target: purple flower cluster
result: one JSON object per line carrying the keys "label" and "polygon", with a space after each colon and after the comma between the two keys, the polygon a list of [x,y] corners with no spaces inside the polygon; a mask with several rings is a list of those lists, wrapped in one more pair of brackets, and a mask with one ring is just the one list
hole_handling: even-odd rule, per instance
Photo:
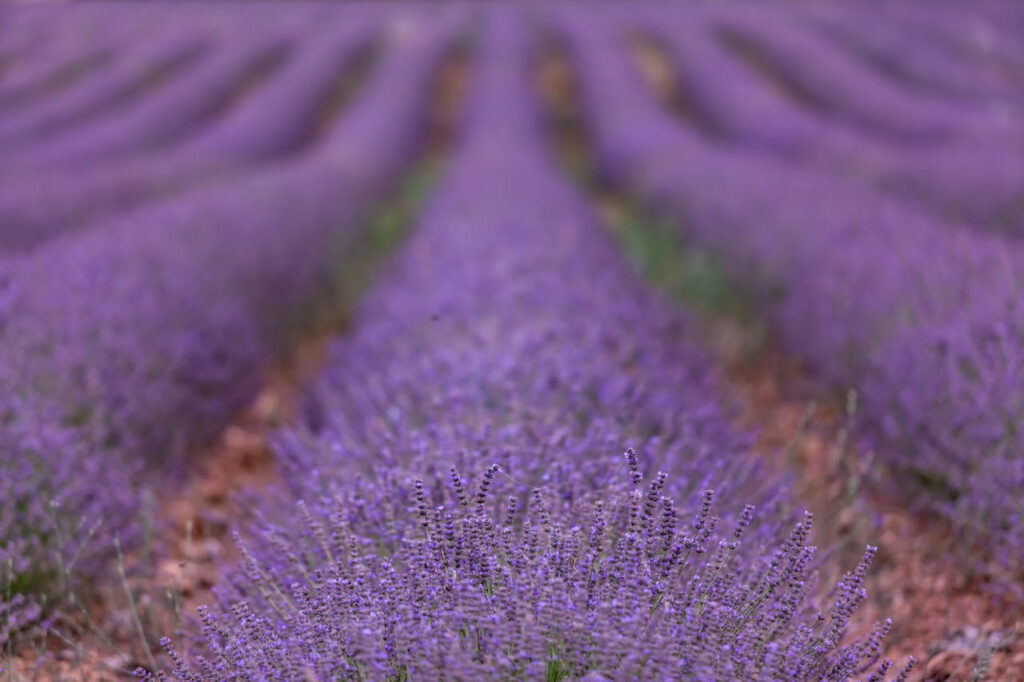
{"label": "purple flower cluster", "polygon": [[889,462],[898,470],[900,486],[912,485],[927,494],[919,496],[971,531],[967,545],[983,539],[1017,565],[1024,538],[1024,518],[1019,491],[1024,483],[1024,442],[1019,425],[1024,397],[1024,311],[1020,304],[1024,257],[1016,245],[940,223],[909,206],[840,177],[824,176],[750,152],[711,142],[694,133],[656,105],[619,44],[591,21],[566,16],[561,19],[578,69],[587,120],[602,178],[633,190],[639,199],[671,217],[691,240],[720,253],[732,276],[758,297],[784,346],[808,359],[825,379],[861,389],[866,412]]}
{"label": "purple flower cluster", "polygon": [[[13,562],[15,591],[37,592],[51,587],[66,572],[85,568],[109,552],[111,535],[128,536],[137,518],[132,512],[149,480],[140,474],[144,462],[154,474],[173,470],[189,447],[217,433],[234,413],[253,398],[267,364],[317,318],[318,302],[344,283],[343,271],[360,239],[369,209],[394,183],[415,154],[425,131],[434,75],[450,45],[460,14],[446,11],[431,21],[401,22],[391,34],[378,67],[354,102],[321,137],[317,149],[299,160],[106,219],[88,231],[64,236],[25,256],[4,262],[0,320],[0,385],[2,389],[0,447],[5,475],[0,480],[0,559]],[[95,536],[78,526],[102,523]]]}
{"label": "purple flower cluster", "polygon": [[[471,498],[455,470],[444,505],[428,498],[421,481],[415,481],[416,508],[393,520],[409,533],[398,550],[383,552],[349,529],[343,505],[329,518],[300,509],[309,526],[266,537],[268,551],[255,554],[242,543],[249,600],[237,600],[225,611],[199,610],[206,650],[189,661],[164,639],[177,679],[443,679],[590,679],[843,680],[872,671],[882,680],[893,664],[879,656],[891,623],[886,621],[861,638],[842,647],[850,617],[865,597],[864,579],[875,550],[869,547],[861,563],[837,585],[831,602],[822,611],[809,606],[814,548],[807,544],[813,520],[806,516],[775,549],[747,540],[754,508],[746,507],[732,526],[720,531],[711,504],[712,492],[688,522],[680,517],[672,498],[663,495],[664,474],[642,487],[625,477],[569,507],[549,509],[543,492],[534,488],[526,511],[512,494],[499,512],[488,487],[499,468],[488,468]],[[912,662],[894,679],[905,680]]]}
{"label": "purple flower cluster", "polygon": [[[864,598],[864,576],[875,550],[833,589],[827,605],[815,608],[810,516],[794,520],[786,487],[746,460],[747,439],[730,428],[705,359],[683,340],[691,326],[648,292],[624,263],[590,209],[545,149],[530,78],[531,45],[523,18],[508,8],[490,13],[475,61],[474,89],[460,146],[409,242],[362,306],[351,336],[333,344],[330,367],[305,398],[305,427],[283,432],[276,443],[287,483],[282,501],[262,495],[255,501],[266,512],[259,531],[239,540],[243,565],[222,592],[223,609],[200,611],[204,651],[187,655],[165,640],[177,679],[597,679],[845,679],[874,670],[880,680],[892,666],[879,657],[887,622],[853,643],[845,636],[851,613]],[[738,506],[720,519],[710,485],[732,500],[741,495],[763,509]],[[287,499],[302,499],[293,513],[281,513]]]}

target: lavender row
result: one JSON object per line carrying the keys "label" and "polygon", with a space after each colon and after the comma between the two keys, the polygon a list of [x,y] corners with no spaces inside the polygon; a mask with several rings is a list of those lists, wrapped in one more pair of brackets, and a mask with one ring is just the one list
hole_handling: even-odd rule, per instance
{"label": "lavender row", "polygon": [[187,31],[169,31],[143,46],[127,48],[121,53],[121,57],[92,78],[85,78],[70,84],[56,92],[48,93],[44,99],[29,106],[0,116],[0,144],[6,146],[17,143],[24,144],[51,133],[60,133],[71,127],[87,123],[93,118],[135,101],[151,89],[185,72],[204,56],[210,45],[210,39],[201,33]]}
{"label": "lavender row", "polygon": [[769,151],[795,162],[820,164],[832,172],[843,173],[905,198],[916,200],[937,211],[944,219],[982,229],[1017,235],[1024,234],[1024,162],[1018,150],[1004,141],[953,141],[932,146],[892,147],[873,137],[805,109],[784,96],[719,43],[713,34],[714,14],[689,12],[672,21],[654,13],[645,21],[638,21],[666,52],[674,70],[672,85],[681,93],[698,128],[725,143],[744,144]]}
{"label": "lavender row", "polygon": [[[1016,98],[996,97],[985,104],[992,133],[951,140],[947,145],[928,145],[921,149],[896,150],[867,142],[851,156],[847,148],[846,168],[852,167],[882,188],[923,202],[938,209],[945,218],[984,228],[992,228],[1019,236],[1024,232],[1024,165],[1020,151],[1020,126],[1024,111],[1021,84],[1013,88]],[[831,147],[829,139],[819,137],[817,143],[826,149]],[[935,68],[948,75],[950,68],[943,63]],[[906,42],[906,25],[900,39]]]}
{"label": "lavender row", "polygon": [[323,118],[337,93],[351,76],[356,61],[370,46],[375,24],[368,16],[348,18],[324,29],[321,35],[310,35],[266,81],[216,121],[158,155],[148,155],[78,167],[21,173],[8,179],[0,189],[0,250],[21,251],[36,248],[54,235],[70,231],[106,213],[122,211],[148,199],[204,182],[229,178],[236,172],[255,172],[259,162],[279,161],[316,143],[317,130],[325,125]]}
{"label": "lavender row", "polygon": [[[54,588],[59,558],[78,555],[78,574],[90,575],[110,550],[110,536],[129,534],[138,515],[132,513],[148,483],[140,468],[146,462],[150,473],[172,470],[189,446],[216,433],[238,409],[252,399],[267,363],[315,319],[317,299],[343,282],[344,269],[359,240],[370,204],[390,187],[415,153],[423,133],[433,75],[451,38],[452,22],[446,17],[396,33],[374,80],[332,131],[317,156],[142,209],[9,262],[3,297],[0,361],[5,429],[0,437],[6,471],[20,473],[1,479],[0,545],[14,569],[14,584],[27,593]],[[53,532],[54,522],[68,523],[82,517],[103,523],[98,534]],[[55,518],[47,502],[58,499],[61,512]]]}
{"label": "lavender row", "polygon": [[[329,12],[329,7],[312,5],[286,12],[271,6],[254,6],[242,25],[232,13],[181,8],[177,11],[158,2],[145,11],[132,11],[117,3],[97,3],[88,10],[70,9],[49,32],[52,50],[37,48],[35,53],[26,55],[25,63],[28,73],[15,74],[22,83],[18,87],[32,86],[33,95],[8,111],[0,110],[0,138],[6,144],[27,142],[22,136],[34,137],[83,122],[75,113],[75,107],[106,107],[104,111],[115,110],[117,104],[171,82],[175,73],[162,73],[157,47],[175,42],[192,44],[197,52],[202,48],[234,43],[244,45],[251,37],[263,34],[301,32],[338,19],[337,12]],[[108,57],[102,62],[74,74],[74,78],[53,78],[61,72],[60,65],[74,65],[96,51]],[[15,17],[31,12],[32,7],[21,7]],[[174,62],[174,55],[165,52],[162,59]]]}
{"label": "lavender row", "polygon": [[[23,106],[46,92],[48,80],[52,88],[62,70],[68,73],[78,63],[84,66],[98,67],[106,57],[108,62],[117,48],[118,36],[107,35],[83,37],[75,36],[79,32],[91,33],[95,27],[87,25],[79,26],[77,31],[71,31],[51,14],[40,15],[8,9],[0,46],[5,57],[15,60],[15,68],[10,70],[0,82],[0,113]],[[119,25],[134,29],[134,22],[127,21]],[[99,61],[89,64],[90,57],[100,57]]]}
{"label": "lavender row", "polygon": [[19,144],[8,145],[0,165],[0,173],[18,173],[95,160],[106,160],[158,149],[176,141],[196,130],[231,106],[248,79],[258,81],[271,69],[281,64],[291,46],[286,36],[271,30],[270,35],[241,38],[216,47],[190,71],[153,92],[133,105],[119,109],[82,127]]}
{"label": "lavender row", "polygon": [[[31,109],[63,91],[122,67],[118,63],[130,59],[127,54],[155,40],[189,31],[198,36],[230,32],[233,22],[226,16],[216,13],[177,12],[166,14],[156,9],[146,12],[123,11],[114,4],[99,3],[88,12],[70,8],[63,14],[54,15],[44,7],[16,7],[10,9],[11,29],[19,37],[11,36],[12,56],[21,58],[17,69],[0,87],[0,118],[12,115],[24,116]],[[252,19],[255,24],[266,23],[257,12]],[[101,58],[90,61],[90,57]]]}
{"label": "lavender row", "polygon": [[[200,611],[207,648],[203,657],[178,657],[177,679],[272,679],[302,675],[314,679],[847,679],[864,665],[875,665],[887,624],[848,646],[839,646],[851,612],[863,598],[863,578],[872,553],[837,589],[835,602],[817,619],[809,598],[812,556],[809,517],[779,535],[789,516],[784,511],[737,509],[728,523],[714,514],[708,484],[757,498],[785,496],[741,464],[746,439],[728,428],[706,360],[683,340],[690,325],[651,296],[623,263],[590,210],[545,150],[530,83],[529,42],[521,20],[509,8],[493,12],[480,42],[474,93],[461,146],[405,249],[362,307],[353,335],[332,346],[332,363],[307,404],[307,426],[279,438],[290,495],[306,501],[289,514],[261,497],[268,519],[263,533],[243,544],[244,566],[224,595],[226,609]],[[630,441],[643,446],[622,460],[615,455]]]}
{"label": "lavender row", "polygon": [[1019,82],[1019,70],[1024,64],[1024,48],[1019,39],[1022,23],[1018,9],[1009,4],[989,3],[966,6],[953,3],[945,3],[941,12],[934,11],[926,6],[911,4],[904,6],[889,5],[885,10],[895,23],[914,25],[961,54],[988,64]]}
{"label": "lavender row", "polygon": [[90,71],[100,70],[104,64],[111,62],[113,50],[109,47],[92,46],[84,52],[73,43],[61,50],[41,55],[27,55],[23,53],[28,50],[20,49],[12,55],[12,59],[21,56],[20,68],[6,77],[0,84],[0,116],[23,109],[48,93],[62,85],[88,75]]}
{"label": "lavender row", "polygon": [[999,139],[1015,138],[1020,142],[1020,119],[1005,120],[1001,113],[979,105],[958,104],[901,89],[878,78],[849,55],[823,38],[795,26],[785,17],[773,12],[723,12],[718,30],[741,49],[749,49],[760,62],[786,84],[804,104],[835,117],[902,141],[934,142],[956,138]]}
{"label": "lavender row", "polygon": [[984,542],[1016,564],[1024,539],[1019,490],[1024,481],[1021,432],[1016,428],[1024,395],[1022,356],[1021,253],[998,240],[937,225],[932,219],[862,187],[708,144],[655,106],[615,40],[580,21],[566,20],[598,164],[605,179],[633,190],[638,198],[671,217],[690,239],[721,254],[732,276],[758,296],[784,345],[809,360],[825,379],[861,389],[869,418],[889,464],[899,472],[901,486],[918,489],[921,499],[945,512],[968,530],[965,544]]}
{"label": "lavender row", "polygon": [[880,22],[876,13],[851,12],[820,12],[809,17],[809,24],[839,40],[841,44],[895,79],[902,80],[908,87],[924,89],[944,97],[985,102],[1019,104],[1024,98],[1024,90],[1003,72],[992,64],[970,58],[922,30],[910,21]]}
{"label": "lavender row", "polygon": [[[876,162],[865,164],[868,176],[885,189],[920,200],[941,210],[944,215],[971,225],[996,228],[1019,237],[1024,232],[1024,168],[1018,144],[994,141],[958,144],[934,149],[928,148],[906,155],[873,153]],[[970,81],[986,95],[994,114],[1008,121],[1019,121],[1024,111],[1024,82],[1005,68],[998,59],[971,59],[968,55],[960,54],[955,56],[962,65],[972,61],[973,69],[960,75],[956,83],[964,89]],[[974,35],[983,36],[993,50],[1014,39],[997,34],[991,21],[983,21],[986,11],[976,15],[968,13],[960,19],[963,32],[974,31]],[[938,77],[943,74],[948,81],[956,72],[953,60],[943,60],[940,54],[906,50],[917,55],[915,62],[920,70],[930,68]],[[924,17],[909,17],[892,25],[902,34],[919,23],[927,23]],[[945,45],[947,53],[955,52],[953,46]],[[871,29],[876,41],[879,32]],[[890,41],[895,42],[898,36],[891,36]]]}

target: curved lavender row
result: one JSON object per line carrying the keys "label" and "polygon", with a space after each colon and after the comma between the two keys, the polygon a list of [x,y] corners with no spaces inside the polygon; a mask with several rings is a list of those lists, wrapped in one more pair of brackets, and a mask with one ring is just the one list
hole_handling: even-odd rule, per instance
{"label": "curved lavender row", "polygon": [[326,29],[318,25],[319,36],[303,36],[301,45],[286,64],[255,92],[251,93],[221,120],[183,141],[176,152],[184,156],[203,157],[214,160],[226,157],[247,161],[273,156],[298,148],[312,140],[326,103],[337,92],[362,52],[370,48],[380,23],[371,4],[358,15],[346,14],[336,19]]}
{"label": "curved lavender row", "polygon": [[[175,395],[174,381],[181,381],[184,390],[204,388],[168,371],[156,377],[129,373],[140,351],[173,368],[188,357],[174,351],[172,330],[176,327],[213,363],[236,362],[216,355],[227,350],[216,342],[229,328],[213,336],[206,350],[195,336],[208,325],[219,325],[218,302],[258,328],[238,341],[264,339],[273,346],[289,333],[283,316],[320,287],[332,252],[327,243],[337,238],[334,254],[343,253],[356,241],[356,220],[371,200],[389,185],[416,147],[430,86],[429,77],[447,43],[436,31],[424,29],[390,52],[365,92],[342,117],[316,154],[305,160],[151,206],[105,222],[95,230],[51,243],[18,263],[17,276],[10,286],[16,293],[4,317],[3,335],[12,355],[27,354],[26,368],[52,360],[38,347],[46,337],[62,340],[55,352],[72,352],[112,394],[108,417],[116,423],[131,423],[130,411],[152,412],[153,420],[180,436],[153,439],[167,447],[188,432],[200,439],[208,429],[200,427],[207,408],[220,418],[231,395],[246,388],[225,386],[227,395],[211,390],[207,402],[194,395],[191,406],[170,401],[158,406],[157,394]],[[117,393],[136,394],[139,398],[117,415]],[[168,418],[177,409],[198,418]],[[153,402],[141,399],[148,389],[154,391]],[[141,341],[148,335],[163,337],[165,341]],[[127,366],[123,374],[114,370],[123,361]],[[99,353],[104,344],[113,344],[109,352]],[[244,353],[236,361],[248,368]]]}
{"label": "curved lavender row", "polygon": [[1020,118],[1006,121],[1002,112],[994,112],[979,106],[958,106],[942,100],[915,95],[886,83],[832,44],[771,11],[723,12],[719,26],[729,34],[756,46],[792,86],[798,89],[801,99],[837,118],[904,141],[931,142],[961,137],[987,139],[1020,137]]}
{"label": "curved lavender row", "polygon": [[1024,153],[1006,144],[990,142],[978,144],[959,144],[933,149],[927,149],[901,156],[887,154],[868,167],[866,173],[880,188],[920,202],[939,211],[942,217],[952,221],[1016,237],[1024,237]]}
{"label": "curved lavender row", "polygon": [[[178,14],[161,23],[150,13],[123,12],[112,6],[104,12],[80,12],[69,8],[65,14],[55,15],[49,12],[40,12],[40,8],[17,7],[10,13],[13,18],[29,17],[38,23],[34,26],[18,22],[22,32],[29,34],[33,40],[21,44],[28,48],[21,69],[0,86],[0,116],[23,115],[26,110],[74,85],[102,74],[130,48],[139,45],[142,36],[152,37],[186,23],[198,26],[214,22],[205,19]],[[63,77],[58,77],[90,54],[108,57],[100,62],[84,64],[84,69],[71,68]]]}
{"label": "curved lavender row", "polygon": [[[97,31],[95,25],[80,25],[71,30],[67,23],[48,13],[34,18],[36,22],[13,22],[18,28],[11,29],[22,34],[10,37],[0,50],[13,49],[15,54],[23,54],[28,58],[18,72],[9,76],[0,86],[0,113],[6,109],[24,105],[47,90],[47,80],[70,65],[91,55],[109,55],[120,47],[124,35],[112,36],[103,31]],[[25,17],[26,13],[13,10],[10,15],[15,18]],[[126,21],[130,26],[135,22]]]}
{"label": "curved lavender row", "polygon": [[955,98],[1002,102],[1020,106],[1024,93],[1001,74],[986,65],[973,62],[964,55],[957,55],[947,46],[942,46],[932,37],[922,33],[908,34],[907,30],[880,20],[877,14],[818,12],[808,19],[813,25],[843,43],[846,47],[905,81],[935,93]]}
{"label": "curved lavender row", "polygon": [[36,57],[14,76],[5,80],[0,86],[0,116],[6,116],[20,111],[39,99],[60,90],[61,86],[73,85],[77,80],[102,71],[114,58],[114,50],[109,46],[96,45],[90,42],[83,46],[76,42],[65,43],[59,51]]}
{"label": "curved lavender row", "polygon": [[847,162],[859,152],[886,148],[872,142],[838,122],[819,116],[788,99],[764,78],[759,76],[736,55],[730,52],[713,34],[713,16],[706,12],[687,11],[666,17],[664,12],[650,12],[629,22],[664,50],[671,63],[673,83],[683,95],[687,107],[692,109],[704,129],[731,142],[761,146],[788,156],[802,159],[814,155],[826,155],[829,161]]}
{"label": "curved lavender row", "polygon": [[262,78],[264,72],[278,64],[292,46],[286,36],[270,34],[257,38],[232,41],[220,47],[188,74],[171,82],[129,108],[116,111],[109,116],[77,129],[47,137],[43,140],[11,145],[6,149],[0,168],[7,172],[47,168],[57,165],[116,158],[153,149],[186,135],[222,112],[251,78]]}
{"label": "curved lavender row", "polygon": [[939,210],[943,217],[975,227],[1024,237],[1024,156],[1015,147],[996,141],[958,141],[933,147],[897,149],[813,114],[782,96],[713,40],[701,15],[691,14],[672,21],[654,14],[640,22],[666,50],[690,106],[699,114],[706,129],[731,141],[763,147],[797,161],[812,161],[869,181],[886,190]]}
{"label": "curved lavender row", "polygon": [[0,11],[0,87],[5,87],[15,80],[17,73],[30,67],[34,61],[32,57],[45,52],[48,23],[44,22],[43,17],[30,17],[24,12],[12,11],[8,3]]}
{"label": "curved lavender row", "polygon": [[[186,56],[198,57],[201,48],[224,41],[230,43],[275,30],[303,30],[307,24],[315,26],[321,17],[317,14],[308,15],[304,12],[272,13],[267,16],[260,12],[248,13],[243,34],[236,20],[213,11],[195,14],[176,12],[167,17],[161,17],[163,5],[155,4],[150,12],[143,12],[132,21],[118,14],[115,21],[108,17],[106,22],[120,28],[116,38],[104,37],[95,40],[114,42],[123,52],[108,69],[46,98],[25,109],[0,118],[0,141],[6,144],[31,142],[42,136],[50,136],[73,125],[81,125],[100,113],[108,112],[158,86],[173,73],[173,66],[186,67]],[[72,23],[72,29],[79,29],[86,19],[97,19],[87,15]],[[140,41],[131,29],[137,25],[148,40]],[[76,40],[90,43],[86,36],[76,36]],[[127,33],[130,39],[123,39],[121,33]]]}
{"label": "curved lavender row", "polygon": [[[869,176],[884,188],[913,198],[940,209],[944,215],[954,220],[990,226],[1013,235],[1024,235],[1024,156],[1013,146],[998,142],[956,144],[901,154],[874,154],[876,162],[867,164]],[[967,69],[967,58],[955,58],[948,49],[922,50],[923,41],[908,41],[907,32],[875,18],[866,18],[858,28],[847,20],[828,22],[829,28],[862,45],[862,49],[881,51],[897,59],[921,78],[952,91],[984,97],[1006,112],[1007,120],[1021,114],[1024,97],[1024,86],[1010,83],[991,68],[981,65]]]}
{"label": "curved lavender row", "polygon": [[651,102],[614,42],[574,21],[568,34],[577,60],[598,161],[606,179],[632,188],[643,200],[673,217],[692,239],[719,252],[735,278],[759,294],[784,345],[810,360],[822,376],[841,385],[857,385],[889,461],[903,473],[902,482],[928,494],[921,496],[988,541],[1018,567],[1024,534],[1018,491],[1024,483],[1024,435],[1016,429],[1024,399],[1024,360],[1021,356],[1024,327],[1022,253],[1000,240],[939,226],[926,217],[862,187],[710,146],[687,132]]}
{"label": "curved lavender row", "polygon": [[[35,468],[40,491],[28,496],[20,478],[1,478],[3,510],[14,516],[0,517],[0,545],[16,553],[16,586],[39,579],[44,589],[52,585],[57,540],[49,529],[48,495],[63,497],[64,521],[92,509],[107,520],[101,534],[85,543],[83,558],[94,562],[109,555],[111,534],[125,531],[135,517],[124,510],[140,503],[142,479],[123,481],[146,459],[151,472],[171,469],[188,446],[213,434],[254,395],[267,362],[315,316],[310,300],[325,293],[357,241],[369,204],[393,182],[416,148],[432,86],[430,79],[448,42],[450,24],[422,23],[389,50],[379,75],[332,132],[329,146],[309,160],[148,208],[67,240],[60,240],[13,264],[0,309],[0,366],[5,424],[0,443],[5,469]],[[110,469],[110,487],[98,487],[96,474],[62,489],[69,472]],[[380,155],[355,157],[351,151],[380,150]],[[372,130],[361,124],[370,116],[376,123]]]}
{"label": "curved lavender row", "polygon": [[[871,639],[838,648],[849,614],[863,597],[863,575],[871,555],[839,589],[835,605],[817,626],[806,606],[810,520],[805,518],[781,546],[776,531],[785,516],[749,528],[754,509],[742,510],[718,547],[710,494],[699,494],[708,478],[721,482],[742,450],[742,440],[729,430],[714,398],[706,361],[677,339],[687,326],[647,293],[601,233],[589,208],[545,151],[528,78],[524,26],[514,15],[493,15],[481,44],[475,95],[462,147],[397,263],[365,303],[353,337],[334,345],[335,364],[319,384],[320,429],[285,435],[283,447],[293,462],[288,481],[307,502],[286,518],[277,513],[263,536],[244,548],[244,567],[236,579],[230,615],[201,611],[210,655],[197,663],[202,680],[271,679],[300,670],[310,679],[590,679],[683,679],[762,680],[846,679],[872,652]],[[632,451],[624,464],[606,457],[625,440],[644,442],[646,454],[673,473],[653,475],[646,486]],[[673,495],[701,508],[689,529],[678,528]],[[182,663],[177,679],[192,679]]]}
{"label": "curved lavender row", "polygon": [[0,144],[6,146],[17,143],[22,144],[53,132],[60,132],[67,127],[88,122],[92,118],[114,107],[129,103],[166,78],[180,75],[201,58],[209,46],[206,39],[186,31],[183,35],[170,32],[171,36],[158,38],[138,49],[128,51],[124,58],[113,63],[98,77],[80,81],[23,111],[0,117]]}
{"label": "curved lavender row", "polygon": [[266,160],[295,151],[311,138],[326,99],[337,89],[339,80],[372,38],[372,21],[347,17],[342,26],[327,30],[325,35],[313,37],[274,74],[221,119],[162,155],[91,164],[87,169],[58,169],[26,173],[9,178],[0,188],[0,251],[22,251],[35,248],[56,234],[67,232],[102,214],[131,207],[151,197],[186,188],[234,170],[242,170],[242,164]]}
{"label": "curved lavender row", "polygon": [[924,30],[932,37],[967,57],[983,62],[989,67],[996,68],[1017,82],[1021,83],[1021,72],[1024,67],[1024,48],[1019,39],[1020,30],[1014,30],[1013,23],[986,8],[980,12],[971,11],[976,7],[955,3],[946,3],[941,12],[912,4],[886,5],[886,19],[897,25],[912,26],[916,30]]}

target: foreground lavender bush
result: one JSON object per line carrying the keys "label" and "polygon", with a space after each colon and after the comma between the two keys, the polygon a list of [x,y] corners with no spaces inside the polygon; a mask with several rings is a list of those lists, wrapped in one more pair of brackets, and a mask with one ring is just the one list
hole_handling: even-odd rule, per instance
{"label": "foreground lavender bush", "polygon": [[[541,132],[527,75],[529,42],[521,19],[508,8],[492,15],[480,44],[476,88],[462,145],[404,252],[365,303],[351,339],[336,342],[331,366],[306,403],[306,428],[281,434],[277,450],[284,460],[288,496],[306,500],[293,511],[264,495],[253,500],[265,517],[261,531],[239,540],[244,564],[222,589],[222,608],[200,611],[203,653],[189,654],[164,641],[178,679],[568,679],[845,679],[876,666],[880,680],[892,664],[878,660],[887,622],[856,643],[843,645],[850,616],[864,597],[863,578],[875,550],[837,586],[824,610],[815,607],[810,516],[792,525],[785,485],[744,462],[745,440],[728,427],[704,361],[678,338],[688,327],[642,287],[595,224],[594,217],[541,145]],[[755,522],[753,507],[735,506],[724,519],[714,514],[711,484],[765,503],[763,518]],[[626,441],[643,442],[643,457],[628,449],[624,461],[607,455]]]}
{"label": "foreground lavender bush", "polygon": [[[514,495],[499,514],[487,489],[498,469],[493,467],[471,498],[455,470],[445,505],[430,504],[417,480],[417,510],[396,521],[416,528],[397,551],[384,554],[348,529],[343,511],[326,520],[299,509],[309,522],[304,537],[272,536],[284,560],[259,559],[243,547],[249,588],[271,608],[255,609],[245,601],[235,602],[229,615],[199,610],[208,655],[196,657],[194,668],[164,639],[177,679],[472,679],[593,679],[840,680],[878,668],[871,679],[882,679],[893,664],[880,660],[881,642],[892,625],[887,621],[853,644],[840,647],[851,615],[865,597],[864,579],[876,549],[869,547],[861,563],[838,584],[829,607],[820,612],[806,605],[814,584],[811,570],[815,549],[807,544],[813,521],[808,515],[776,549],[743,542],[755,511],[747,506],[733,527],[719,530],[710,492],[690,523],[683,523],[672,498],[662,495],[666,477],[660,475],[645,487],[635,467],[625,485],[617,483],[569,508],[548,510],[543,492],[534,489],[528,512],[519,511]],[[281,581],[282,568],[297,576],[294,582]],[[912,661],[895,678],[905,681]],[[158,679],[140,670],[142,679]]]}
{"label": "foreground lavender bush", "polygon": [[[50,594],[70,568],[60,560],[76,555],[73,577],[96,576],[116,534],[127,544],[143,493],[155,474],[168,475],[179,469],[189,448],[211,437],[255,395],[266,366],[323,312],[320,303],[344,286],[342,268],[358,249],[372,204],[393,186],[420,146],[426,125],[432,81],[460,19],[456,10],[398,33],[362,97],[330,129],[317,153],[292,164],[154,205],[52,244],[6,265],[0,322],[1,454],[5,470],[24,474],[0,477],[0,547],[14,567],[14,591]],[[82,516],[87,524],[103,522],[94,538],[77,529]],[[59,501],[56,517],[48,502]]]}
{"label": "foreground lavender bush", "polygon": [[1017,427],[1024,398],[1023,365],[1024,314],[1019,293],[1024,285],[1019,248],[1002,240],[941,225],[927,215],[842,178],[818,176],[759,156],[706,143],[653,103],[615,42],[596,31],[590,19],[572,22],[567,34],[578,66],[585,109],[600,174],[606,180],[633,191],[642,202],[671,219],[688,238],[720,255],[730,275],[756,297],[785,347],[809,360],[820,376],[842,386],[860,387],[866,416],[888,463],[900,474],[900,486],[911,483],[921,502],[941,511],[964,530],[964,546],[999,553],[1013,570],[1019,570],[1024,537],[1019,491],[1024,482],[1023,434]]}

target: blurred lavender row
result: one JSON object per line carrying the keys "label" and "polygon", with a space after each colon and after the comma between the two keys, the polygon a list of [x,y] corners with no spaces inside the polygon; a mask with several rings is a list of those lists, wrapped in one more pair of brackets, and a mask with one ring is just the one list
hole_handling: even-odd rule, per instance
{"label": "blurred lavender row", "polygon": [[[646,37],[665,53],[672,69],[665,84],[697,130],[718,143],[740,145],[776,154],[795,163],[809,163],[871,183],[894,194],[921,202],[943,217],[979,229],[1024,235],[1024,82],[920,37],[907,37],[913,25],[888,29],[875,18],[850,17],[850,11],[836,7],[781,11],[777,7],[730,12],[709,6],[670,11],[643,5],[615,18],[639,37]],[[926,70],[930,83],[958,90],[963,79],[981,92],[960,98],[911,86],[873,68],[871,60],[858,54],[859,41],[885,41],[887,30],[893,30],[885,47],[913,57],[916,71]],[[949,63],[962,66],[960,79]]]}
{"label": "blurred lavender row", "polygon": [[1021,434],[1017,426],[1024,397],[1021,292],[1021,253],[1015,245],[940,223],[910,206],[838,177],[819,175],[751,153],[714,144],[693,133],[656,105],[619,41],[589,20],[563,13],[564,34],[578,68],[583,105],[600,171],[606,180],[630,189],[639,200],[671,217],[686,237],[721,254],[731,275],[757,298],[786,348],[807,358],[821,376],[840,385],[859,387],[880,448],[900,474],[898,485],[917,489],[923,502],[939,507],[968,530],[964,544],[986,543],[1016,565],[1024,538],[1019,490],[1024,481]]}
{"label": "blurred lavender row", "polygon": [[[87,224],[103,213],[123,210],[145,200],[203,182],[210,183],[229,178],[236,172],[254,173],[260,162],[278,162],[290,155],[310,149],[325,126],[324,116],[345,86],[351,84],[355,64],[372,46],[376,21],[368,13],[329,21],[326,28],[302,32],[302,45],[294,45],[285,62],[255,85],[235,106],[209,125],[191,125],[185,139],[158,153],[136,153],[121,159],[95,158],[83,164],[63,162],[58,168],[45,169],[16,167],[0,188],[0,219],[6,227],[0,235],[0,250],[21,251],[36,247],[54,235]],[[168,116],[188,124],[170,97],[151,95],[137,106],[114,118],[104,117],[98,128],[110,131],[127,143],[127,129],[121,119],[143,121],[144,129],[166,135]],[[207,101],[212,91],[190,76],[182,76],[177,99],[187,110],[196,96]],[[95,129],[84,134],[104,151],[112,149],[109,139],[96,142]],[[255,37],[257,47],[264,49],[274,41],[262,32]],[[46,145],[51,148],[68,151],[66,135]],[[231,54],[241,47],[229,40],[223,50]],[[29,146],[29,159],[38,153]],[[80,126],[72,134],[82,135]]]}
{"label": "blurred lavender row", "polygon": [[[236,34],[241,27],[235,13],[226,8],[180,5],[170,3],[130,4],[115,2],[99,2],[80,5],[49,6],[45,3],[4,7],[0,22],[0,53],[9,61],[0,77],[0,121],[12,116],[24,117],[30,109],[47,106],[50,99],[94,82],[131,69],[129,62],[143,52],[151,41],[160,42],[174,36],[191,36],[200,41],[213,41]],[[325,8],[310,4],[283,17],[271,6],[253,5],[247,15],[247,24],[264,30],[277,23],[296,25],[313,23],[325,14]]]}
{"label": "blurred lavender row", "polygon": [[[119,215],[4,264],[3,306],[0,315],[4,471],[0,531],[3,560],[12,562],[15,591],[37,592],[52,587],[59,557],[77,556],[78,567],[86,574],[100,570],[94,561],[110,552],[110,537],[130,534],[140,521],[134,510],[151,476],[174,470],[191,447],[215,435],[256,393],[268,364],[316,320],[320,305],[346,283],[344,273],[360,243],[370,210],[395,184],[423,143],[435,73],[455,38],[460,13],[449,11],[411,23],[402,12],[394,13],[381,62],[350,108],[325,132],[316,152],[296,161]],[[88,535],[76,527],[83,515],[88,524],[103,523],[98,534]],[[74,525],[58,537],[52,527],[57,521]],[[59,502],[55,519],[49,501]]]}
{"label": "blurred lavender row", "polygon": [[[178,658],[177,679],[333,679],[843,679],[878,666],[879,642],[890,626],[882,623],[862,640],[844,639],[849,616],[863,598],[863,580],[873,549],[819,613],[814,604],[809,516],[790,528],[789,493],[746,458],[746,439],[729,428],[706,359],[685,340],[692,326],[644,289],[617,252],[586,201],[561,174],[545,146],[531,82],[530,42],[521,15],[508,8],[492,12],[480,40],[465,134],[446,175],[418,223],[416,232],[361,308],[352,335],[333,344],[330,365],[306,402],[306,427],[281,434],[278,447],[290,497],[305,501],[292,511],[262,495],[257,504],[267,511],[262,532],[242,542],[244,559],[220,610],[201,611],[206,648],[202,655]],[[718,518],[710,485],[726,498],[726,521]],[[763,510],[742,507],[743,500],[765,502]]]}

